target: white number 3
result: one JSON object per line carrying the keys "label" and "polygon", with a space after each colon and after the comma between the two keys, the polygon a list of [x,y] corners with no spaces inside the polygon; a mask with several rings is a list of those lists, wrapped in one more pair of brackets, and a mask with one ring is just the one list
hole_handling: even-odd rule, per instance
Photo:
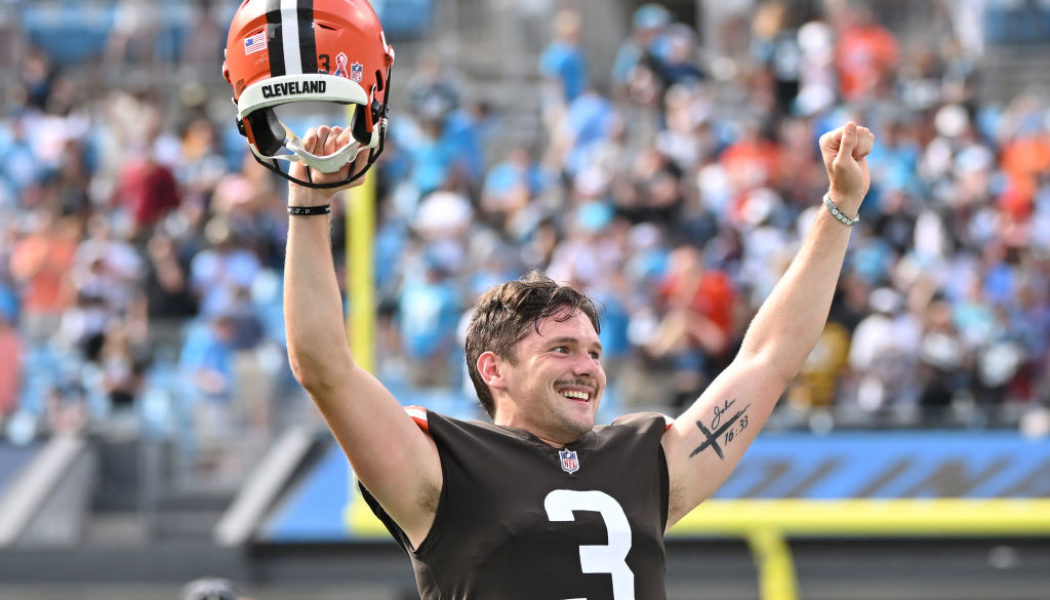
{"label": "white number 3", "polygon": [[[579,491],[560,489],[549,493],[543,502],[549,520],[562,522],[575,520],[573,511],[586,511],[597,512],[601,515],[608,532],[608,545],[582,545],[579,549],[582,573],[609,573],[612,578],[613,600],[634,600],[634,575],[625,562],[632,542],[630,525],[623,509],[613,497],[601,491]],[[587,600],[582,598],[570,600]]]}

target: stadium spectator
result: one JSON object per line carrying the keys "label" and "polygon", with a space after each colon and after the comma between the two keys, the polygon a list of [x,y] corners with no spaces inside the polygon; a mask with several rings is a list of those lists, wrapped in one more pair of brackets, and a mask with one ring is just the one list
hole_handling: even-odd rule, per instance
{"label": "stadium spectator", "polygon": [[697,35],[691,27],[680,23],[675,23],[668,27],[666,32],[667,42],[666,54],[656,64],[656,73],[662,84],[662,91],[666,91],[669,87],[676,85],[695,85],[705,79],[705,74],[696,60],[697,50]]}
{"label": "stadium spectator", "polygon": [[174,240],[164,232],[156,231],[146,245],[146,262],[140,295],[137,301],[140,313],[144,312],[150,346],[156,351],[165,349],[174,355],[181,346],[182,330],[185,322],[196,316],[198,300],[190,284],[189,267],[179,255]]}
{"label": "stadium spectator", "polygon": [[859,0],[845,4],[840,17],[842,21],[836,48],[836,59],[840,94],[849,102],[868,101],[885,98],[891,89],[900,54],[899,44],[895,36],[876,20],[874,11],[868,0]]}
{"label": "stadium spectator", "polygon": [[199,201],[208,199],[227,172],[226,160],[219,145],[219,135],[215,125],[205,116],[200,115],[193,117],[184,128],[181,138],[181,150],[174,173],[185,195],[200,195]]}
{"label": "stadium spectator", "polygon": [[6,306],[0,310],[0,356],[5,357],[0,363],[0,426],[6,423],[7,419],[18,409],[18,399],[21,388],[21,374],[23,355],[21,338],[16,327],[16,314]]}
{"label": "stadium spectator", "polygon": [[631,36],[620,45],[615,58],[612,70],[612,78],[618,89],[623,90],[627,88],[631,79],[638,75],[637,71],[640,67],[652,70],[651,64],[656,61],[664,50],[665,41],[662,37],[665,28],[672,23],[672,16],[664,6],[654,3],[648,3],[634,10],[631,19]]}
{"label": "stadium spectator", "polygon": [[672,406],[683,407],[695,399],[725,365],[735,331],[733,309],[736,293],[731,282],[724,272],[713,269],[704,269],[702,253],[694,246],[686,244],[674,249],[670,254],[667,272],[660,290],[659,303],[660,320],[653,337],[647,346],[647,351],[655,357],[669,359],[675,392]]}
{"label": "stadium spectator", "polygon": [[451,358],[456,356],[455,343],[455,333],[461,310],[459,292],[450,276],[449,268],[443,267],[440,259],[434,256],[426,256],[422,275],[407,276],[399,297],[401,343],[408,365],[409,382],[420,388],[449,388],[459,373]]}
{"label": "stadium spectator", "polygon": [[559,119],[566,106],[574,101],[588,86],[587,62],[579,43],[581,20],[579,12],[573,9],[562,9],[556,13],[552,20],[553,38],[539,55],[539,71],[544,80],[544,88],[541,92],[545,115],[544,120],[550,122]]}
{"label": "stadium spectator", "polygon": [[948,422],[948,413],[952,405],[969,386],[968,365],[972,363],[972,357],[967,353],[965,344],[953,323],[951,305],[947,300],[938,297],[933,299],[926,308],[924,316],[924,329],[920,347],[920,376],[921,388],[919,400],[922,410],[919,421],[926,426],[942,426]]}
{"label": "stadium spectator", "polygon": [[104,332],[97,359],[98,367],[101,377],[102,392],[108,401],[109,407],[113,414],[130,415],[133,421],[137,401],[143,389],[143,375],[148,362],[141,347],[135,344],[128,326],[122,321],[111,321]]}
{"label": "stadium spectator", "polygon": [[221,313],[207,316],[205,320],[189,328],[179,359],[178,365],[185,392],[179,399],[182,404],[178,409],[189,415],[192,431],[181,431],[179,436],[192,438],[192,442],[184,446],[200,468],[210,470],[230,465],[231,454],[225,453],[224,439],[237,428],[234,402],[238,383],[235,377],[235,340],[237,325],[233,316]]}
{"label": "stadium spectator", "polygon": [[741,218],[739,212],[744,210],[750,192],[756,189],[777,185],[782,167],[780,146],[761,125],[757,120],[750,119],[742,124],[742,130],[738,138],[721,153],[719,160],[727,175],[730,187],[736,201],[733,209],[735,219]]}
{"label": "stadium spectator", "polygon": [[155,47],[159,30],[159,22],[150,12],[145,0],[119,0],[114,17],[114,22],[106,43],[106,59],[113,67],[121,67],[128,63],[151,63],[155,57]]}
{"label": "stadium spectator", "polygon": [[767,0],[762,2],[756,10],[752,22],[752,54],[764,70],[764,75],[770,78],[774,87],[775,113],[781,115],[790,114],[800,90],[803,61],[798,32],[791,24],[790,17],[789,3],[782,0]]}
{"label": "stadium spectator", "polygon": [[240,246],[227,218],[218,215],[211,218],[205,226],[205,238],[208,245],[194,256],[190,265],[190,280],[192,288],[198,299],[201,314],[207,317],[234,312],[246,296],[261,266],[257,255],[248,249]]}
{"label": "stadium spectator", "polygon": [[906,405],[916,401],[916,367],[920,346],[921,329],[917,319],[904,309],[904,303],[899,293],[889,288],[878,288],[871,293],[870,300],[871,313],[858,324],[851,339],[848,363],[851,370],[858,375],[855,390],[856,402],[862,410],[874,413],[893,404]]}
{"label": "stadium spectator", "polygon": [[144,145],[133,150],[119,174],[112,205],[127,212],[133,225],[136,236],[144,235],[157,223],[180,204],[181,197],[177,182],[170,168],[154,158],[152,149]]}
{"label": "stadium spectator", "polygon": [[43,208],[31,214],[31,229],[14,247],[10,259],[11,274],[21,290],[21,317],[27,341],[31,343],[42,343],[57,332],[64,312],[73,305],[69,277],[73,264],[81,229],[75,219],[58,215],[54,210]]}
{"label": "stadium spectator", "polygon": [[543,167],[535,163],[528,149],[519,146],[508,151],[506,158],[489,168],[481,191],[480,206],[483,217],[500,230],[512,232],[518,229],[523,221],[531,220],[530,214],[536,210],[536,199],[553,185],[552,179]]}
{"label": "stadium spectator", "polygon": [[48,106],[54,80],[58,72],[51,57],[41,48],[31,47],[19,70],[20,78],[26,94],[25,103],[26,108],[31,108],[37,111],[45,111]]}
{"label": "stadium spectator", "polygon": [[227,15],[228,7],[224,6],[221,15],[217,14],[215,8],[217,4],[211,0],[195,0],[194,5],[192,22],[189,26],[178,53],[182,64],[203,71],[212,70],[215,64],[221,61],[225,40]]}
{"label": "stadium spectator", "polygon": [[798,41],[801,54],[800,77],[800,89],[792,108],[796,114],[810,116],[820,114],[832,107],[837,96],[837,87],[835,61],[834,33],[828,24],[817,19],[806,23],[799,28]]}

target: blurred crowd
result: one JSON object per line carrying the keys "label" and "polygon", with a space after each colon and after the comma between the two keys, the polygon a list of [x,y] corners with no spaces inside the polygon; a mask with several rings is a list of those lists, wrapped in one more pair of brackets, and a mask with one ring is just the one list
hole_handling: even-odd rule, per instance
{"label": "blurred crowd", "polygon": [[[750,319],[786,267],[819,206],[827,182],[815,143],[820,134],[852,118],[872,128],[878,140],[870,161],[873,184],[856,227],[828,326],[772,423],[784,426],[1016,426],[1023,414],[1045,408],[1050,391],[1050,110],[1046,93],[1023,91],[1007,103],[982,102],[976,91],[985,44],[1050,42],[1050,8],[1035,2],[939,2],[921,37],[891,32],[866,2],[760,0],[739,16],[723,56],[708,55],[694,28],[657,3],[635,9],[610,73],[595,73],[581,40],[582,14],[567,8],[550,17],[550,39],[534,60],[539,111],[534,136],[507,136],[501,108],[464,95],[461,76],[434,54],[397,66],[402,87],[379,170],[376,243],[377,373],[404,400],[467,416],[478,413],[463,363],[462,334],[474,299],[489,286],[536,268],[584,290],[602,304],[609,414],[646,407],[671,413],[692,400],[732,357]],[[285,184],[248,157],[227,96],[190,83],[174,94],[145,85],[98,87],[68,57],[30,39],[5,93],[0,140],[0,423],[11,440],[89,427],[115,432],[182,437],[196,460],[207,462],[209,442],[239,430],[264,436],[311,415],[287,367],[281,307]],[[221,64],[225,24],[236,3],[202,1],[180,5],[190,24],[178,39],[114,24],[91,62],[172,70]],[[1009,23],[1016,5],[1044,19],[1043,29],[1015,41],[1010,26],[975,35],[972,23]],[[343,280],[344,212],[336,210],[332,241]]]}
{"label": "blurred crowd", "polygon": [[[173,4],[148,20],[144,2],[116,2],[104,19],[98,6],[15,6],[18,55],[14,81],[5,81],[0,143],[0,269],[0,427],[8,439],[23,443],[50,432],[93,431],[123,439],[175,440],[186,463],[217,469],[230,444],[257,450],[273,432],[287,425],[301,403],[285,357],[280,285],[285,227],[284,189],[249,158],[234,125],[228,90],[220,105],[230,114],[218,113],[204,83],[191,80],[172,88],[182,74],[204,74],[219,81],[225,26],[237,4],[210,2]],[[80,20],[79,35],[63,36],[65,26]],[[98,82],[116,74],[126,84],[106,86]]]}

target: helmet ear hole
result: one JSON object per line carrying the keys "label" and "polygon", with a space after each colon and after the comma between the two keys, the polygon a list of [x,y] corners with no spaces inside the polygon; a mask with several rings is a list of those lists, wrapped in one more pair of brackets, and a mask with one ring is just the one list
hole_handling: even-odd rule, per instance
{"label": "helmet ear hole", "polygon": [[274,111],[270,107],[255,111],[244,118],[247,123],[248,136],[254,143],[257,149],[265,156],[274,156],[284,147],[285,131]]}

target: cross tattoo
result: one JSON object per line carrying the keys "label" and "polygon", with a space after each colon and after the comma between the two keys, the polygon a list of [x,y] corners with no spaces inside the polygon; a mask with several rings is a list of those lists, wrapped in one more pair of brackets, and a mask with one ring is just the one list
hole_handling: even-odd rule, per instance
{"label": "cross tattoo", "polygon": [[691,458],[705,449],[710,446],[715,450],[720,459],[724,459],[724,453],[718,442],[718,438],[736,422],[738,418],[742,416],[747,407],[745,407],[734,414],[728,421],[724,423],[713,433],[705,427],[702,421],[697,421],[696,424],[707,440],[694,450],[689,456]]}

